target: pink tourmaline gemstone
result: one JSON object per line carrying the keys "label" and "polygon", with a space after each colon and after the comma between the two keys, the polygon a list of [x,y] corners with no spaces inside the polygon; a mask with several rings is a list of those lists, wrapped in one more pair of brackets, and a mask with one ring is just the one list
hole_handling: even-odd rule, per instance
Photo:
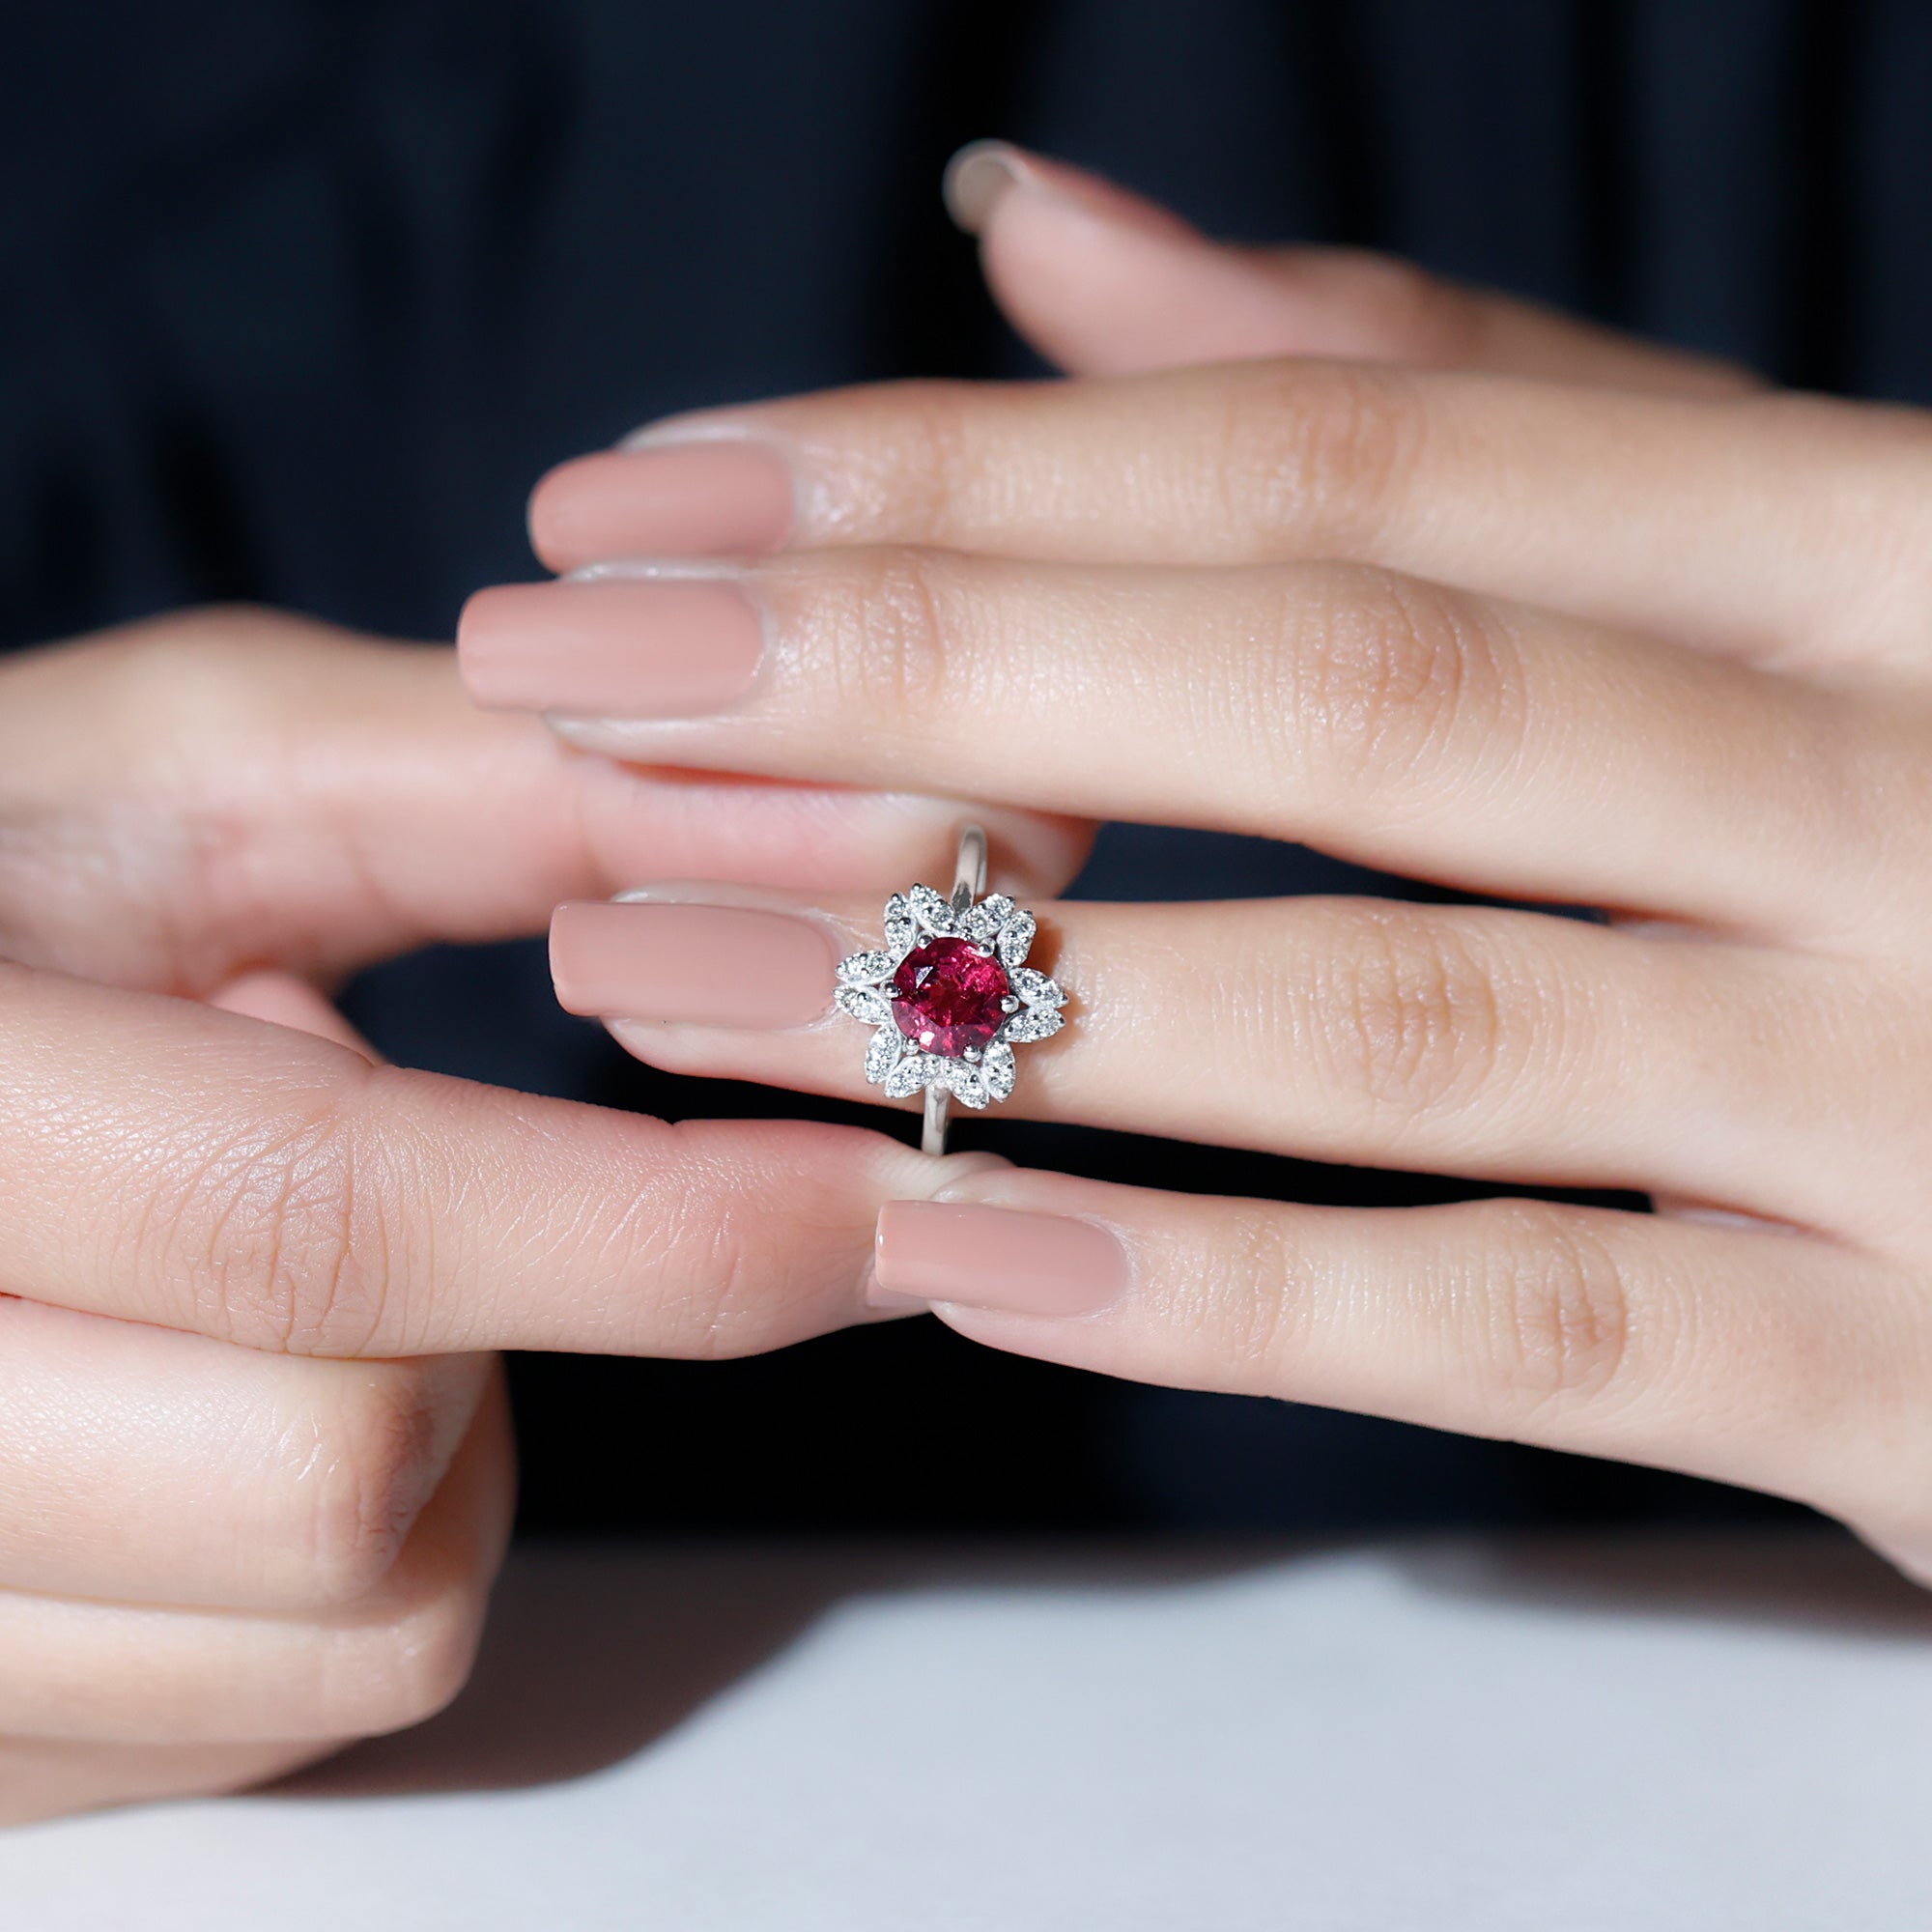
{"label": "pink tourmaline gemstone", "polygon": [[932,938],[908,955],[895,976],[893,1012],[899,1030],[925,1051],[953,1058],[962,1058],[968,1049],[984,1050],[1008,1016],[1001,1003],[1010,995],[1010,980],[999,959],[981,954],[970,942],[956,938]]}

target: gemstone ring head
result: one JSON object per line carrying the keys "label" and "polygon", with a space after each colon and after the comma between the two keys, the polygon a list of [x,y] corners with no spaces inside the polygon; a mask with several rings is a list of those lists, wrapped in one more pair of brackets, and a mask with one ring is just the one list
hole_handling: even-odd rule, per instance
{"label": "gemstone ring head", "polygon": [[838,966],[839,1010],[876,1028],[866,1057],[867,1078],[894,1100],[923,1093],[948,1094],[975,1110],[1010,1096],[1015,1080],[1014,1045],[1047,1037],[1062,1029],[1066,997],[1052,980],[1024,963],[1037,930],[1035,918],[1001,893],[979,897],[960,889],[951,897],[921,884],[890,898],[884,911],[884,948],[852,955]]}

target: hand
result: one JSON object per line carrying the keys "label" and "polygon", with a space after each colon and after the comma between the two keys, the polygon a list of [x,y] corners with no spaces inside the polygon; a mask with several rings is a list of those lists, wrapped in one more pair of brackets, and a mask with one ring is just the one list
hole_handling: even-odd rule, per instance
{"label": "hand", "polygon": [[[513,1456],[494,1350],[504,1346],[710,1355],[763,1349],[860,1318],[877,1206],[951,1172],[877,1135],[808,1124],[663,1123],[380,1066],[309,982],[431,939],[492,939],[540,927],[560,895],[609,892],[673,854],[677,865],[735,869],[773,845],[829,888],[897,876],[944,848],[959,808],[847,793],[660,780],[569,753],[527,721],[481,718],[461,696],[448,652],[382,644],[266,612],[198,612],[0,664],[0,1820],[240,1785],[433,1711],[464,1681],[509,1520]],[[1019,867],[1065,873],[1079,856],[1076,835],[1009,819],[1001,834]]]}
{"label": "hand", "polygon": [[[690,417],[549,479],[533,519],[554,562],[704,549],[704,493],[735,474],[729,549],[758,534],[776,554],[663,582],[630,574],[480,599],[468,621],[472,684],[485,698],[544,704],[572,744],[697,768],[959,789],[1022,807],[1260,833],[1496,897],[1610,907],[1610,927],[1519,910],[1350,900],[1053,908],[1047,916],[1074,1024],[1023,1055],[1018,1112],[1341,1161],[1652,1193],[1656,1216],[1510,1200],[1385,1212],[1162,1195],[1042,1174],[988,1171],[882,1217],[878,1279],[986,1344],[1128,1378],[1267,1394],[1671,1466],[1798,1497],[1847,1520],[1910,1571],[1932,1581],[1932,948],[1931,426],[1918,414],[1755,391],[1746,377],[1362,259],[1228,251],[1061,168],[994,156],[954,181],[1009,312],[1075,366],[1160,370],[1029,387],[900,384]],[[593,989],[628,1047],[659,1065],[865,1095],[851,1025],[698,1027],[648,970]],[[877,940],[876,901],[804,893],[792,903],[844,945]],[[737,653],[730,677],[694,698],[659,671],[710,635]],[[1258,360],[1167,367],[1230,350]]]}

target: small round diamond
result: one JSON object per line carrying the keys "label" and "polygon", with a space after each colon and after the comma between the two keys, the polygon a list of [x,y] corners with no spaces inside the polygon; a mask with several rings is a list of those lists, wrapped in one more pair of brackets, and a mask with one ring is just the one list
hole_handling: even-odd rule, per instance
{"label": "small round diamond", "polygon": [[1008,1016],[1011,984],[1004,965],[964,939],[945,937],[930,939],[908,954],[894,977],[893,1015],[899,1030],[925,1051],[956,1059],[988,1046]]}

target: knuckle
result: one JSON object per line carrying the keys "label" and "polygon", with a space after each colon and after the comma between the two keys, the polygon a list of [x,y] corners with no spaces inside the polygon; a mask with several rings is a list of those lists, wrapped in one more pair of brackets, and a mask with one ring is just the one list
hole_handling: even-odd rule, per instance
{"label": "knuckle", "polygon": [[375,1593],[390,1577],[434,1482],[443,1432],[440,1401],[422,1377],[408,1374],[370,1379],[343,1410],[312,1432],[294,1487],[288,1544],[304,1571],[314,1601],[325,1605],[357,1602]]}
{"label": "knuckle", "polygon": [[1498,612],[1479,599],[1374,569],[1345,569],[1334,572],[1310,619],[1304,616],[1302,647],[1283,655],[1294,689],[1283,695],[1289,709],[1277,713],[1307,754],[1321,760],[1364,804],[1392,780],[1403,780],[1400,795],[1410,799],[1434,772],[1453,780],[1452,747],[1472,738],[1482,744],[1484,768],[1492,772],[1520,737],[1526,697],[1520,656]]}
{"label": "knuckle", "polygon": [[920,715],[942,716],[969,683],[958,604],[950,568],[937,554],[908,548],[880,551],[862,561],[836,564],[811,586],[810,621],[812,679],[831,715],[858,716],[882,723],[899,723]]}
{"label": "knuckle", "polygon": [[180,760],[189,782],[204,781],[210,795],[218,796],[226,769],[209,753],[231,747],[258,761],[264,738],[278,739],[314,719],[319,698],[315,665],[355,640],[355,635],[323,621],[245,603],[189,608],[99,634],[83,646],[106,674],[99,702],[104,725],[131,744],[191,744],[203,758]]}
{"label": "knuckle", "polygon": [[208,731],[224,727],[244,728],[251,724],[260,696],[264,634],[278,627],[274,613],[241,604],[196,608],[168,613],[101,637],[100,645],[113,661],[119,700],[132,719]]}
{"label": "knuckle", "polygon": [[1604,1405],[1627,1377],[1633,1354],[1633,1295],[1625,1268],[1613,1247],[1575,1212],[1527,1201],[1510,1204],[1503,1214],[1497,1241],[1488,1250],[1488,1279],[1480,1286],[1490,1355],[1508,1397],[1513,1421],[1526,1408],[1533,1412]]}
{"label": "knuckle", "polygon": [[1404,1120],[1463,1107],[1523,1061],[1525,1042],[1548,1036],[1534,1009],[1542,1004],[1536,992],[1504,981],[1450,928],[1394,911],[1367,910],[1344,914],[1340,941],[1304,996],[1311,1006],[1312,1029],[1334,1081]]}
{"label": "knuckle", "polygon": [[971,532],[980,521],[973,512],[980,471],[971,414],[973,404],[985,405],[967,384],[933,380],[886,386],[877,397],[891,440],[889,461],[875,471],[867,527],[895,531],[904,542],[944,545]]}
{"label": "knuckle", "polygon": [[[315,674],[324,657],[336,655],[349,634],[319,622],[242,604],[185,610],[99,634],[60,653],[89,709],[86,830],[111,829],[116,865],[93,883],[136,909],[150,945],[182,982],[202,991],[230,959],[218,937],[254,922],[275,889],[262,856],[295,740],[320,730],[327,719],[327,682]],[[169,803],[162,815],[152,810],[156,794]],[[57,828],[72,818],[65,810],[50,822]]]}
{"label": "knuckle", "polygon": [[1227,384],[1218,440],[1219,510],[1226,527],[1257,525],[1270,554],[1357,555],[1367,553],[1406,491],[1428,432],[1424,395],[1412,377],[1399,370],[1287,361],[1255,365]]}
{"label": "knuckle", "polygon": [[1191,1318],[1210,1342],[1215,1361],[1226,1364],[1226,1386],[1236,1392],[1277,1392],[1293,1388],[1325,1304],[1322,1284],[1313,1280],[1307,1251],[1273,1203],[1240,1202],[1231,1204],[1219,1250],[1222,1266],[1204,1272],[1191,1291],[1197,1304]]}
{"label": "knuckle", "polygon": [[[190,1325],[239,1345],[287,1352],[332,1355],[365,1353],[388,1323],[390,1287],[402,1248],[393,1180],[396,1150],[363,1131],[340,1084],[320,1089],[217,1147],[200,1149],[152,1211],[169,1229],[168,1238],[141,1258],[178,1295],[186,1287]],[[356,1075],[330,1062],[337,1082]],[[137,1216],[136,1238],[151,1220]]]}

